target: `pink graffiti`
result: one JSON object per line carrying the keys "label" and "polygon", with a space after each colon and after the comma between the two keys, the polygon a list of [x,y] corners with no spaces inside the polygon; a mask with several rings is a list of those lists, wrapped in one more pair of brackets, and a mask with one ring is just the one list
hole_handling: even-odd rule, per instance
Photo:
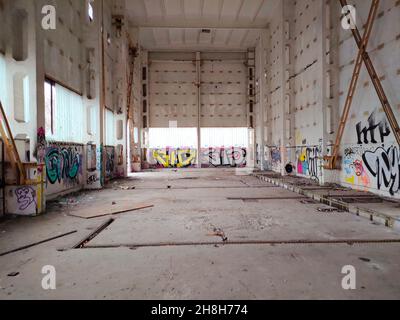
{"label": "pink graffiti", "polygon": [[363,165],[362,161],[358,160],[355,160],[353,164],[354,168],[354,170],[357,176],[360,177],[363,175],[364,171]]}

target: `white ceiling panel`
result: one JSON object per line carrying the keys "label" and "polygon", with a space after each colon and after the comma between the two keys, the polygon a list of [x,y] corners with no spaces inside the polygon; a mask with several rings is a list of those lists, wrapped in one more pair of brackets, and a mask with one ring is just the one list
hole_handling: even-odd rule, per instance
{"label": "white ceiling panel", "polygon": [[147,28],[149,29],[142,29],[140,32],[140,36],[142,39],[146,39],[146,45],[150,47],[153,47],[157,45],[157,43],[155,37],[154,29],[153,29]]}
{"label": "white ceiling panel", "polygon": [[194,19],[199,19],[201,15],[202,9],[202,1],[200,0],[184,0],[183,2],[184,10],[184,14],[185,18],[189,20]]}
{"label": "white ceiling panel", "polygon": [[[130,26],[139,28],[141,45],[145,48],[151,50],[192,49],[203,50],[214,49],[245,50],[250,47],[255,46],[260,30],[267,27],[269,19],[274,15],[278,4],[278,0],[125,0],[128,13]],[[202,33],[201,29],[209,29],[211,33]]]}
{"label": "white ceiling panel", "polygon": [[237,17],[242,5],[244,1],[245,0],[232,0],[230,1],[223,1],[223,3],[221,13],[221,19],[232,21],[235,21]]}
{"label": "white ceiling panel", "polygon": [[199,34],[200,30],[198,29],[185,29],[185,43],[190,45],[191,44],[198,44]]}
{"label": "white ceiling panel", "polygon": [[175,17],[179,17],[183,15],[183,10],[181,3],[182,3],[181,0],[165,0],[165,6],[166,16]]}
{"label": "white ceiling panel", "polygon": [[279,2],[278,1],[270,0],[265,0],[258,13],[258,14],[253,22],[256,25],[261,25],[264,21],[268,21],[270,19],[271,15],[275,14],[279,15],[277,11],[277,7],[279,6]]}
{"label": "white ceiling panel", "polygon": [[229,36],[231,32],[231,30],[227,29],[217,29],[216,32],[214,40],[214,44],[221,45],[225,45],[227,42]]}
{"label": "white ceiling panel", "polygon": [[217,21],[218,21],[220,9],[220,1],[223,1],[221,0],[204,0],[204,2],[202,14],[202,18],[206,21],[212,20]]}
{"label": "white ceiling panel", "polygon": [[163,11],[162,8],[162,0],[145,0],[144,2],[146,10],[147,16],[148,18],[153,19],[163,19],[164,17]]}
{"label": "white ceiling panel", "polygon": [[240,47],[241,47],[243,42],[249,31],[248,29],[233,29],[232,32],[231,36],[228,43],[229,46]]}
{"label": "white ceiling panel", "polygon": [[244,0],[243,5],[240,10],[238,18],[245,21],[247,20],[252,22],[254,21],[261,10],[263,5],[266,2],[263,0]]}
{"label": "white ceiling panel", "polygon": [[200,51],[221,50],[244,51],[251,47],[255,47],[260,33],[263,29],[211,29],[211,33],[203,33],[202,29],[194,28],[182,29],[184,28],[140,28],[140,40],[141,46],[150,51],[169,50],[181,50]]}
{"label": "white ceiling panel", "polygon": [[185,28],[264,28],[268,25],[268,21],[274,16],[276,7],[279,1],[275,0],[125,0],[130,24],[133,27],[167,27],[172,28],[176,27]]}
{"label": "white ceiling panel", "polygon": [[169,37],[169,29],[163,28],[154,28],[153,30],[153,34],[155,42],[157,46],[163,46],[168,45],[170,44]]}
{"label": "white ceiling panel", "polygon": [[169,37],[171,44],[176,45],[182,45],[183,43],[183,37],[184,31],[185,30],[176,28],[177,29],[169,29]]}

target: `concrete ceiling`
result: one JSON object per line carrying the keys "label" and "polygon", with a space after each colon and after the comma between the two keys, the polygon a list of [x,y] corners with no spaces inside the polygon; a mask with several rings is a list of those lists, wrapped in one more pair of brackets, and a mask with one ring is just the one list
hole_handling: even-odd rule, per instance
{"label": "concrete ceiling", "polygon": [[213,50],[225,50],[241,51],[251,47],[255,47],[257,39],[260,35],[261,29],[207,29],[207,30],[195,28],[140,28],[140,40],[141,46],[151,51],[164,50],[192,50],[196,51]]}
{"label": "concrete ceiling", "polygon": [[192,49],[199,50],[239,49],[243,50],[254,45],[261,29],[266,28],[269,21],[273,14],[278,3],[276,0],[125,0],[131,27],[139,27],[141,45],[148,50]]}

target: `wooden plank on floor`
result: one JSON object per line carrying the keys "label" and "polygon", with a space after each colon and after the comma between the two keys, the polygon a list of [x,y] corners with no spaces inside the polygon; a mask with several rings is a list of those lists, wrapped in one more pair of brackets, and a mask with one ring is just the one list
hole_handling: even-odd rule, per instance
{"label": "wooden plank on floor", "polygon": [[76,211],[70,212],[69,215],[85,219],[90,219],[110,215],[114,215],[123,213],[133,211],[154,207],[154,204],[138,203],[133,203],[129,201],[121,201],[123,202],[118,202],[114,204],[99,204],[95,205],[85,208],[79,209]]}

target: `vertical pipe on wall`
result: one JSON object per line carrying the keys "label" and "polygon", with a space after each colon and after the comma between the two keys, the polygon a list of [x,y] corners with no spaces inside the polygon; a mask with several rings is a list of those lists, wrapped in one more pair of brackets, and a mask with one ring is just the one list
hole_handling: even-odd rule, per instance
{"label": "vertical pipe on wall", "polygon": [[327,97],[327,90],[328,84],[326,75],[328,71],[327,54],[327,45],[328,27],[327,6],[325,1],[321,1],[319,11],[320,13],[318,22],[321,32],[319,36],[318,49],[318,77],[320,86],[318,92],[318,101],[322,111],[319,114],[319,122],[322,127],[319,131],[321,136],[320,143],[319,162],[318,160],[319,183],[324,186],[326,179],[322,159],[326,153],[328,136],[327,127],[327,107],[329,104],[329,100]]}
{"label": "vertical pipe on wall", "polygon": [[105,173],[105,159],[103,150],[104,146],[104,122],[105,100],[105,59],[104,34],[105,36],[104,27],[104,0],[101,0],[101,24],[100,28],[101,28],[100,32],[101,38],[101,71],[102,77],[101,86],[100,109],[99,115],[100,117],[100,159],[101,157],[100,165],[101,163],[100,173],[101,175],[100,182],[102,186],[104,185]]}
{"label": "vertical pipe on wall", "polygon": [[197,90],[197,111],[198,115],[197,124],[197,157],[196,159],[198,168],[201,168],[201,156],[200,158],[201,150],[201,54],[200,52],[196,52],[196,78],[197,84],[196,82]]}

